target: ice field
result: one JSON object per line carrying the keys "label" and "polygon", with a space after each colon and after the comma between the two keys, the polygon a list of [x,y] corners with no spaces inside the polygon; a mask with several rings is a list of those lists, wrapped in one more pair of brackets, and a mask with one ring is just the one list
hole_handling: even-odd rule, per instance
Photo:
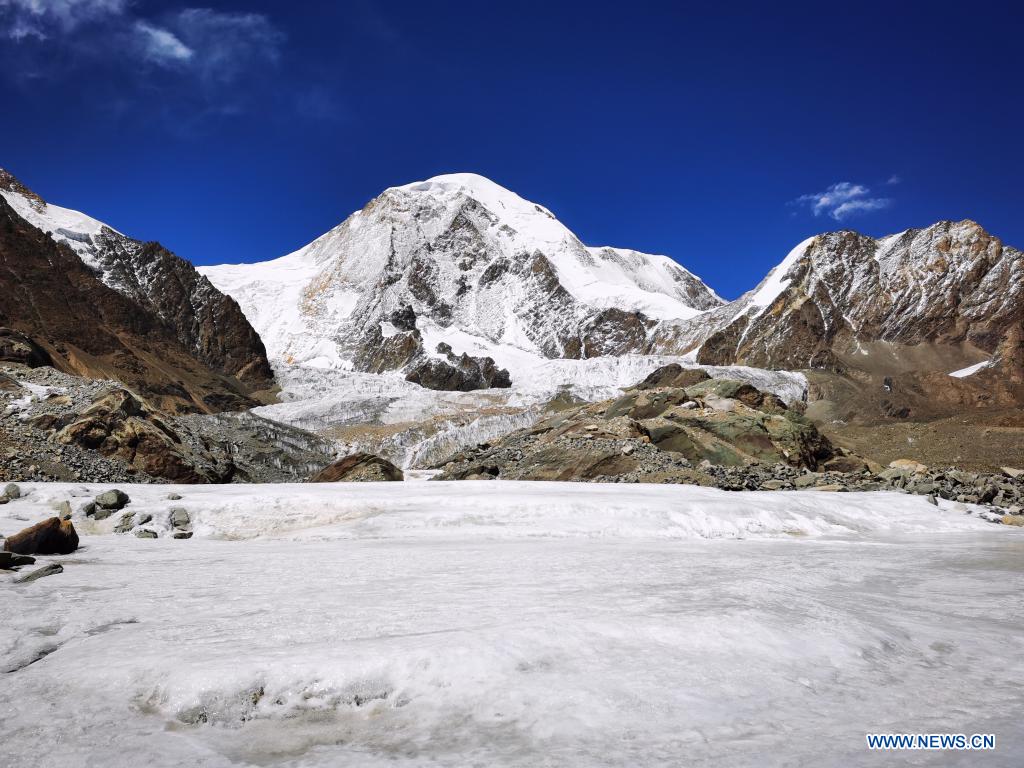
{"label": "ice field", "polygon": [[[1020,765],[1024,760],[1024,666],[1019,649],[1024,630],[1024,531],[986,522],[953,506],[895,493],[732,493],[696,487],[493,482],[243,486],[125,486],[134,509],[152,514],[155,541],[110,533],[117,515],[98,524],[75,515],[82,548],[60,560],[65,572],[19,586],[0,574],[0,766],[31,766],[731,766]],[[996,733],[994,752],[868,752],[865,732]],[[53,503],[70,497],[74,509],[108,485],[22,484],[27,497],[0,507],[0,531],[7,535],[51,514]],[[172,505],[188,508],[196,535],[188,541],[165,538],[167,512]]]}

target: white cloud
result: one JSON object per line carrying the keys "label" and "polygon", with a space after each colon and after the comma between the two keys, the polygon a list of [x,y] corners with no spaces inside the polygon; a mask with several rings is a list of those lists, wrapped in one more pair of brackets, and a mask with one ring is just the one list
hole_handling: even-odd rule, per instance
{"label": "white cloud", "polygon": [[902,183],[902,177],[896,174],[892,174],[887,181],[886,184],[891,185],[896,185]]}
{"label": "white cloud", "polygon": [[178,37],[168,30],[155,26],[143,21],[137,21],[134,28],[142,43],[143,56],[152,62],[158,64],[180,63],[190,60],[194,55],[194,51],[183,43]]}
{"label": "white cloud", "polygon": [[47,39],[53,32],[66,33],[72,31],[82,24],[124,14],[128,0],[0,0],[0,23],[6,36],[17,41],[32,37],[42,40]]}
{"label": "white cloud", "polygon": [[892,203],[891,199],[871,196],[871,190],[865,186],[848,182],[839,182],[832,185],[822,192],[804,195],[796,199],[793,204],[809,207],[815,216],[826,214],[838,222],[850,216],[886,208]]}
{"label": "white cloud", "polygon": [[225,13],[206,8],[189,8],[180,11],[168,20],[167,25],[181,42],[196,54],[191,60],[194,69],[206,82],[225,84],[233,81],[255,64],[277,62],[285,36],[264,15],[253,13]]}

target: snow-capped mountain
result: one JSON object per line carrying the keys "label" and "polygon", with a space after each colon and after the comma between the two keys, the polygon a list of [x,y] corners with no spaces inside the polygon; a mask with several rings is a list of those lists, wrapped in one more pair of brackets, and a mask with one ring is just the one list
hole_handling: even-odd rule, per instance
{"label": "snow-capped mountain", "polygon": [[724,303],[704,282],[668,258],[608,247],[588,248],[547,210],[476,174],[453,174],[388,189],[338,226],[299,251],[266,263],[199,268],[221,290],[235,298],[266,343],[271,358],[287,363],[373,371],[404,369],[432,357],[452,358],[461,354],[492,357],[498,364],[514,368],[517,358],[582,358],[644,351],[660,320],[693,318]]}
{"label": "snow-capped mountain", "polygon": [[949,370],[993,359],[1019,360],[1024,316],[1024,253],[1004,244],[973,221],[942,222],[877,239],[849,231],[825,233],[801,242],[752,292],[701,317],[699,323],[678,323],[670,332],[663,328],[659,346],[696,350],[699,363],[738,364],[784,369]]}
{"label": "snow-capped mountain", "polygon": [[0,194],[14,212],[32,226],[47,234],[56,242],[66,246],[106,285],[139,306],[155,314],[197,359],[218,373],[239,378],[255,386],[267,385],[273,378],[262,342],[234,301],[220,292],[188,262],[155,243],[136,240],[85,214],[48,203],[4,170],[0,168]]}

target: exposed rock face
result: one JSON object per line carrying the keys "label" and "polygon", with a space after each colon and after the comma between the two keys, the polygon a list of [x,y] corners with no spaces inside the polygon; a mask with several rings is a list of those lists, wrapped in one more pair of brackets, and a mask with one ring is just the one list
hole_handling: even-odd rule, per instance
{"label": "exposed rock face", "polygon": [[83,214],[49,205],[8,173],[0,169],[0,192],[19,216],[74,252],[102,282],[157,319],[194,358],[215,373],[237,378],[253,388],[264,388],[271,385],[273,377],[262,342],[234,300],[220,292],[189,263],[156,243],[135,240]]}
{"label": "exposed rock face", "polygon": [[393,464],[385,459],[367,453],[357,453],[345,457],[333,463],[310,478],[309,482],[319,483],[328,482],[366,482],[389,481],[402,481],[404,477],[403,472]]}
{"label": "exposed rock face", "polygon": [[10,536],[5,540],[4,547],[6,551],[24,555],[62,555],[69,554],[77,549],[79,540],[71,520],[62,520],[58,517],[52,517]]}
{"label": "exposed rock face", "polygon": [[[587,248],[546,209],[474,174],[454,174],[387,190],[329,233],[295,253],[266,264],[200,268],[222,290],[235,297],[267,343],[272,358],[299,364],[309,360],[351,363],[360,371],[402,370],[416,359],[414,331],[432,347],[442,338],[452,344],[455,354],[480,355],[480,350],[509,343],[543,358],[576,358],[644,351],[650,330],[661,317],[687,318],[723,303],[703,282],[668,258],[613,248]],[[474,339],[473,348],[458,346],[469,337]]]}
{"label": "exposed rock face", "polygon": [[175,329],[147,307],[138,304],[103,283],[68,246],[55,241],[17,215],[5,199],[0,199],[0,293],[4,298],[0,306],[0,325],[30,338],[32,343],[18,342],[19,349],[28,349],[28,360],[41,363],[47,354],[53,365],[64,371],[97,378],[117,378],[144,393],[156,406],[167,410],[212,411],[243,408],[254,404],[238,381],[211,370],[182,345]]}
{"label": "exposed rock face", "polygon": [[[15,388],[9,391],[0,386],[0,477],[28,481],[152,482],[157,479],[177,479],[182,482],[298,482],[331,461],[338,451],[335,443],[305,431],[262,418],[250,412],[171,415],[157,412],[138,396],[109,381],[99,381],[72,376],[48,367],[34,369],[0,364],[0,377],[8,374]],[[0,505],[7,499],[0,493]]]}
{"label": "exposed rock face", "polygon": [[220,481],[225,479],[200,472],[182,445],[182,439],[159,417],[128,392],[121,390],[111,393],[95,403],[78,418],[57,431],[56,438],[61,443],[72,443],[95,450],[106,456],[116,456],[149,475],[186,483]]}
{"label": "exposed rock face", "polygon": [[697,322],[676,326],[672,344],[699,348],[698,361],[707,364],[741,364],[771,368],[887,371],[936,370],[947,372],[991,357],[1002,361],[1011,375],[1019,377],[1024,361],[1018,354],[1024,326],[1024,255],[970,221],[942,222],[923,229],[913,229],[877,240],[851,231],[825,233],[802,243],[754,290],[728,305],[708,313]]}
{"label": "exposed rock face", "polygon": [[429,389],[455,391],[469,391],[492,388],[507,388],[511,386],[511,379],[508,370],[498,368],[493,359],[489,357],[477,358],[464,353],[460,356],[454,355],[449,345],[441,343],[436,351],[445,355],[445,359],[435,358],[428,358],[417,364],[406,376],[407,380]]}
{"label": "exposed rock face", "polygon": [[[813,469],[841,455],[815,427],[778,398],[740,381],[711,378],[670,366],[653,373],[640,386],[617,399],[570,409],[502,439],[494,446],[484,446],[455,456],[445,466],[444,479],[507,479],[672,482],[699,482],[698,462],[734,466],[762,463]],[[697,381],[686,387],[671,386],[672,382],[684,379]]]}
{"label": "exposed rock face", "polygon": [[17,363],[31,367],[39,367],[53,364],[51,357],[46,351],[27,336],[8,328],[0,328],[0,362],[10,362]]}

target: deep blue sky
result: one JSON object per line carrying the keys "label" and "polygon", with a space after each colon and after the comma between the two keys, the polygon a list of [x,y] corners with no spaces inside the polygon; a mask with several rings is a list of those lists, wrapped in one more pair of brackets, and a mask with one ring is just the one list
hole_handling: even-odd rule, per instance
{"label": "deep blue sky", "polygon": [[[28,0],[0,0],[1,164],[50,201],[87,212],[134,236],[159,241],[198,264],[264,260],[294,250],[333,226],[386,187],[456,170],[478,172],[549,208],[588,244],[608,244],[672,255],[729,299],[754,285],[795,243],[814,232],[847,227],[878,235],[947,218],[974,218],[1009,243],[1024,247],[1024,69],[1020,43],[1024,14],[1007,3],[742,3],[379,2],[217,3],[202,11],[183,3],[78,0],[39,14]],[[823,202],[816,217],[810,198],[841,182],[863,187]],[[845,198],[859,204],[836,211]]]}

